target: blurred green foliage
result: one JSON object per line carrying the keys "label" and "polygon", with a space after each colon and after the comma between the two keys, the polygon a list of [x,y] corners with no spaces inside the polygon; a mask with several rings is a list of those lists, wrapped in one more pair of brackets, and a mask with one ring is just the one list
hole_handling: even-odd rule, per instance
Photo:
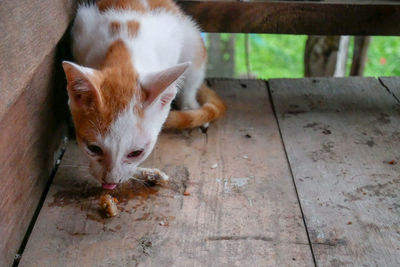
{"label": "blurred green foliage", "polygon": [[368,52],[368,59],[365,71],[365,76],[400,76],[400,37],[372,37],[370,45]]}
{"label": "blurred green foliage", "polygon": [[[300,35],[278,35],[256,34],[249,34],[249,54],[250,70],[253,77],[265,79],[282,77],[287,78],[303,77],[304,69],[303,58],[305,43],[308,36]],[[368,53],[368,57],[365,72],[365,76],[400,76],[400,37],[372,37]],[[235,77],[246,77],[247,71],[245,55],[245,34],[236,34],[235,61]],[[349,73],[351,62],[353,47],[353,38],[351,41],[348,60],[347,73]],[[222,38],[228,38],[229,34],[222,34]]]}

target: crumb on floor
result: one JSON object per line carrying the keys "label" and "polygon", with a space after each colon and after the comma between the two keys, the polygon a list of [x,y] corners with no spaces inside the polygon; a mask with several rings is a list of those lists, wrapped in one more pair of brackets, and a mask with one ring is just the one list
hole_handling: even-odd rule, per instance
{"label": "crumb on floor", "polygon": [[108,194],[104,194],[106,195],[101,196],[100,201],[100,205],[102,210],[104,210],[107,217],[114,217],[114,216],[118,215],[118,209],[116,205],[117,202],[118,204],[118,200],[110,195]]}

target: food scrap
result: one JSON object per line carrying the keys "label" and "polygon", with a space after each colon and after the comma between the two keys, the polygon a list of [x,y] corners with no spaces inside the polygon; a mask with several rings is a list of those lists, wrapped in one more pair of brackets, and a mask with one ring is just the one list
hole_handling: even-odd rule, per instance
{"label": "food scrap", "polygon": [[347,224],[350,225],[353,223],[350,221],[348,221]]}
{"label": "food scrap", "polygon": [[162,226],[168,226],[169,224],[169,223],[164,221],[160,221],[159,225]]}
{"label": "food scrap", "polygon": [[397,164],[396,163],[396,161],[394,160],[392,160],[387,163],[391,165]]}
{"label": "food scrap", "polygon": [[116,204],[118,203],[118,200],[110,195],[108,194],[104,194],[106,195],[101,196],[100,201],[100,205],[102,209],[103,210],[104,210],[107,217],[113,217],[117,215],[118,215],[118,209]]}
{"label": "food scrap", "polygon": [[214,169],[218,167],[218,164],[216,163],[212,165],[211,168],[212,169]]}
{"label": "food scrap", "polygon": [[190,193],[186,191],[182,194],[185,196],[190,196]]}

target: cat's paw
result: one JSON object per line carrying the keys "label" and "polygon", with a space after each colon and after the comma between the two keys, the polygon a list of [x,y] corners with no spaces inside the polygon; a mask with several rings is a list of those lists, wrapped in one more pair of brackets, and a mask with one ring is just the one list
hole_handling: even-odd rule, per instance
{"label": "cat's paw", "polygon": [[169,176],[160,170],[158,169],[153,169],[157,177],[158,175],[162,181],[167,181],[169,180]]}
{"label": "cat's paw", "polygon": [[168,181],[169,177],[163,172],[158,169],[154,168],[155,169],[146,169],[142,171],[142,175],[147,182],[153,183],[157,183],[165,181]]}

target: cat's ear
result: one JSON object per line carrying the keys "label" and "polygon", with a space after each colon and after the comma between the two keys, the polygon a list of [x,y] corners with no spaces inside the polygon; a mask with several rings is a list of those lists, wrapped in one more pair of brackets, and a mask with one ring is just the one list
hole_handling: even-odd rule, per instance
{"label": "cat's ear", "polygon": [[143,75],[140,79],[140,84],[142,88],[146,91],[147,95],[146,104],[148,105],[152,104],[156,100],[160,102],[162,106],[165,106],[171,102],[174,98],[177,92],[177,88],[171,88],[171,90],[166,90],[171,85],[180,78],[180,77],[186,70],[190,66],[191,62],[186,62],[174,66],[164,70],[153,73]]}
{"label": "cat's ear", "polygon": [[83,109],[92,109],[95,105],[99,105],[101,102],[101,94],[94,81],[96,80],[96,75],[99,76],[98,71],[93,69],[81,66],[71,62],[63,61],[62,65],[68,82],[67,87],[71,108],[72,107]]}

